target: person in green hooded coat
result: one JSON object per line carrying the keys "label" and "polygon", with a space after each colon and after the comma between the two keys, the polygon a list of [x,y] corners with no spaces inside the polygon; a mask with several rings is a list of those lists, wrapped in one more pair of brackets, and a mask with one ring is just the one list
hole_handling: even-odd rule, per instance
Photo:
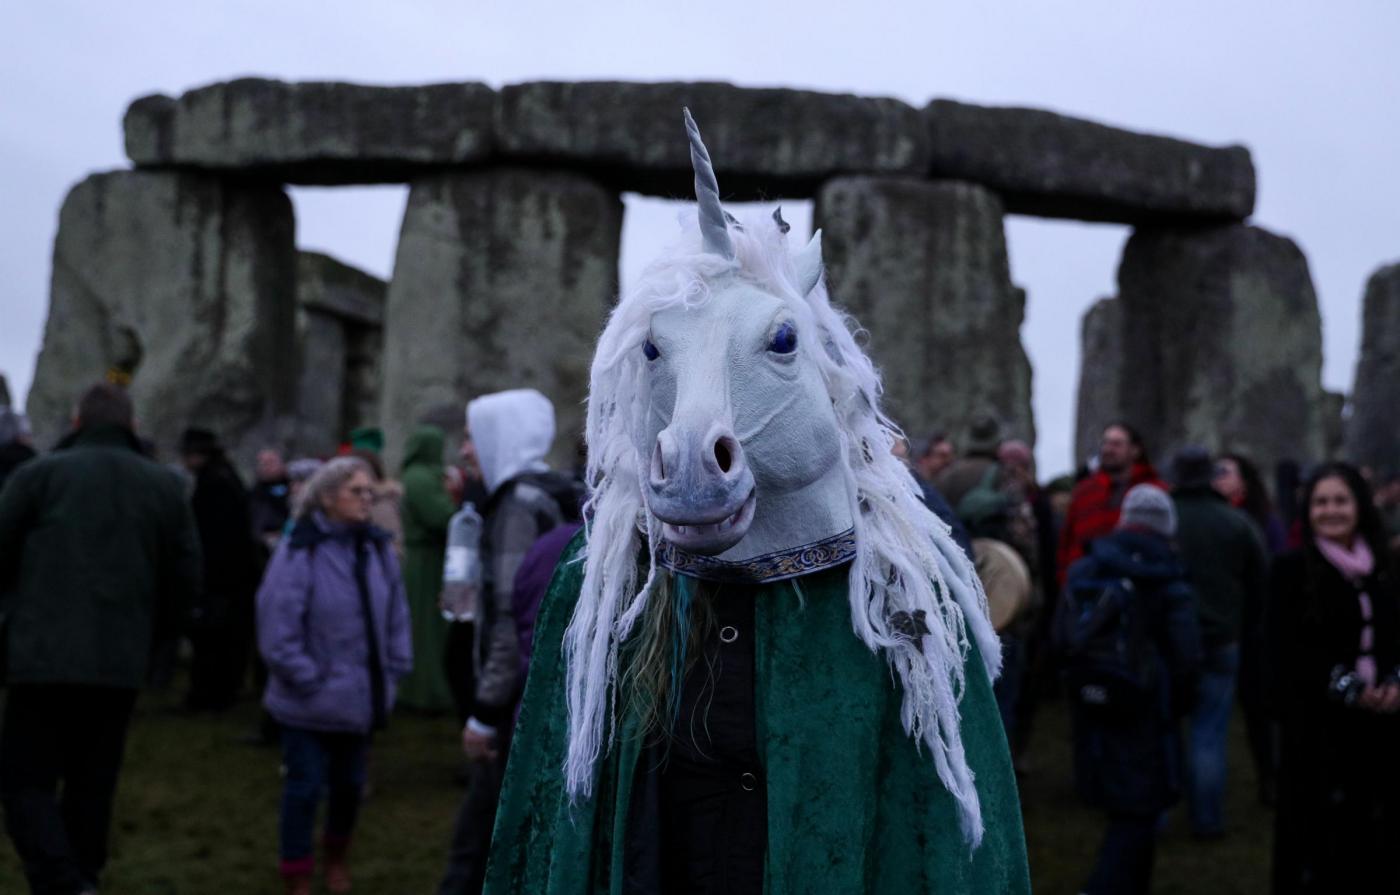
{"label": "person in green hooded coat", "polygon": [[535,630],[533,659],[506,770],[484,890],[490,895],[868,895],[1029,893],[1030,887],[1017,788],[992,689],[1002,655],[973,564],[926,505],[909,470],[891,453],[899,432],[879,410],[880,376],[853,338],[853,323],[830,306],[821,278],[821,237],[790,253],[780,213],[735,222],[722,208],[710,158],[686,112],[700,208],[694,227],[621,298],[599,340],[590,375],[586,525],[556,569]]}
{"label": "person in green hooded coat", "polygon": [[398,703],[417,710],[434,713],[448,711],[454,705],[444,670],[444,653],[448,627],[441,614],[439,603],[448,525],[457,507],[446,489],[443,460],[445,435],[438,427],[424,425],[414,430],[406,441],[401,479],[403,488],[402,520],[404,543],[403,578],[410,609],[414,659],[412,671],[399,682]]}

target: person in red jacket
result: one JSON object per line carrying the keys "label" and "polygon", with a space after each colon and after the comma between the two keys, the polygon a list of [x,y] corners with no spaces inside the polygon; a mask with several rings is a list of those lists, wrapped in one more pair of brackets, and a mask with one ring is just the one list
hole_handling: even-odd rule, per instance
{"label": "person in red jacket", "polygon": [[1063,586],[1069,566],[1085,554],[1088,542],[1111,532],[1118,522],[1123,498],[1129,489],[1138,484],[1151,484],[1165,490],[1166,486],[1150,463],[1144,441],[1132,427],[1122,422],[1114,422],[1106,427],[1101,438],[1098,469],[1075,485],[1071,498],[1071,503],[1062,528],[1057,555],[1057,571],[1059,582]]}

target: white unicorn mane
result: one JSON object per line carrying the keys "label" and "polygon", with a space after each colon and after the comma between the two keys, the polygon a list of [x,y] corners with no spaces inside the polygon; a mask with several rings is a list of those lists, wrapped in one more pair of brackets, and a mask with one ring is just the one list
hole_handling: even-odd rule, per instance
{"label": "white unicorn mane", "polygon": [[[693,215],[680,240],[647,267],[636,287],[621,298],[599,340],[591,370],[587,420],[589,505],[582,591],[564,641],[569,732],[564,771],[571,799],[591,797],[597,760],[615,737],[620,644],[628,638],[654,591],[661,523],[646,509],[642,491],[647,459],[639,455],[633,433],[644,426],[642,347],[654,312],[677,305],[696,306],[709,299],[708,279],[734,272],[788,303],[802,333],[820,333],[826,350],[814,352],[837,414],[858,552],[848,573],[851,622],[856,637],[885,658],[903,686],[902,719],[906,732],[930,753],[939,779],[959,804],[962,831],[974,848],[983,832],[979,802],[961,740],[959,717],[969,633],[976,641],[989,676],[994,679],[1001,666],[1000,644],[988,618],[985,596],[971,562],[952,540],[949,527],[925,507],[910,470],[890,452],[900,430],[879,410],[880,374],[857,344],[854,322],[831,307],[823,281],[803,295],[783,228],[772,218],[757,216],[729,229],[737,257],[731,261],[705,251]],[[918,613],[929,633],[913,637],[897,628],[896,616],[911,619]],[[649,559],[644,579],[639,573],[638,556],[644,545]]]}

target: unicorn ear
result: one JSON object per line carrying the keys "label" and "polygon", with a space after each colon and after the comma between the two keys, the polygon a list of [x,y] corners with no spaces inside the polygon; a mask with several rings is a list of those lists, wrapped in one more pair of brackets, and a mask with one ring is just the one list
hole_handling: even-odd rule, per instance
{"label": "unicorn ear", "polygon": [[809,293],[816,287],[822,275],[821,230],[817,229],[808,244],[794,255],[793,260],[797,276],[797,284],[803,296]]}

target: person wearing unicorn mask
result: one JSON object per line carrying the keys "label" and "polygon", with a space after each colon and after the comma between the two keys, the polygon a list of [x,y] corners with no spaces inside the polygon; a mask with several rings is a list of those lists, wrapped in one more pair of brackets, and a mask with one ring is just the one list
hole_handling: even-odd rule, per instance
{"label": "person wearing unicorn mask", "polygon": [[473,650],[471,715],[462,732],[463,748],[471,762],[469,787],[458,813],[447,870],[439,888],[440,895],[473,895],[480,892],[516,705],[522,685],[516,622],[513,613],[514,581],[522,562],[538,538],[564,521],[578,518],[580,498],[570,477],[551,470],[546,461],[555,437],[555,411],[549,399],[534,389],[515,389],[481,396],[468,403],[462,458],[482,480],[488,496],[484,506],[477,508],[482,517],[481,555],[484,575]]}
{"label": "person wearing unicorn mask", "polygon": [[820,235],[793,253],[780,212],[739,222],[724,212],[709,155],[687,110],[685,117],[699,203],[697,218],[617,304],[599,340],[590,375],[586,525],[560,562],[536,627],[533,659],[509,760],[486,880],[487,893],[729,895],[849,892],[1027,893],[1030,889],[1016,784],[991,688],[1001,657],[973,565],[922,499],[913,474],[891,451],[898,430],[880,410],[880,378],[822,285]]}

